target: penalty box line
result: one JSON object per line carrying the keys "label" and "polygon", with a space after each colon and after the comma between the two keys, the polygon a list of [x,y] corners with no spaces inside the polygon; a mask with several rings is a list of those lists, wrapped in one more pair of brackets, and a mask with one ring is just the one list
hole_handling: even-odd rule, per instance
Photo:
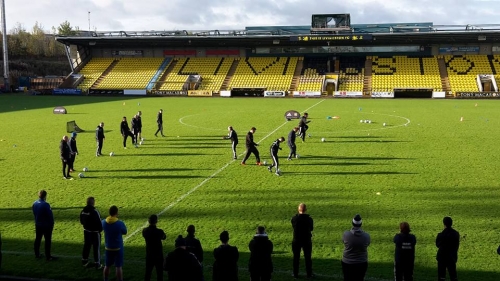
{"label": "penalty box line", "polygon": [[[232,160],[223,166],[190,190],[178,198],[163,209],[156,215],[160,216],[175,206],[182,201],[187,197],[204,185],[209,181],[227,168],[231,164],[237,160]],[[138,228],[124,238],[124,242],[128,241],[128,240],[136,235],[143,229],[150,224],[146,222],[139,228]],[[289,123],[286,121],[270,133],[261,139],[258,143],[259,144],[287,124]],[[309,110],[315,107],[324,101],[324,98],[310,107],[304,110],[304,112]],[[238,155],[241,157],[243,154]]]}

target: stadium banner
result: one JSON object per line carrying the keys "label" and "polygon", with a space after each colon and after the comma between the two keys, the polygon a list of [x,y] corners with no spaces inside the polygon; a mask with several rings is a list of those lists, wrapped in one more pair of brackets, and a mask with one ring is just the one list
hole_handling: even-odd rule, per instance
{"label": "stadium banner", "polygon": [[224,91],[220,91],[220,96],[223,97],[231,97],[231,91],[226,91],[222,90]]}
{"label": "stadium banner", "polygon": [[196,90],[189,90],[188,92],[188,96],[206,96],[204,97],[210,96],[210,97],[214,94],[210,91]]}
{"label": "stadium banner", "polygon": [[499,99],[500,97],[500,92],[457,92],[455,95],[456,98],[463,99]]}
{"label": "stadium banner", "polygon": [[148,92],[152,95],[163,96],[186,96],[188,95],[187,91],[177,91],[159,90],[152,90]]}
{"label": "stadium banner", "polygon": [[437,92],[433,92],[432,94],[432,98],[444,98],[446,97],[446,93],[441,91]]}
{"label": "stadium banner", "polygon": [[321,97],[321,92],[303,91],[294,91],[293,93],[293,97]]}
{"label": "stadium banner", "polygon": [[458,47],[440,47],[439,49],[439,53],[444,53],[461,52],[479,52],[480,49],[479,46],[460,46]]}
{"label": "stadium banner", "polygon": [[341,98],[358,98],[363,97],[363,93],[362,92],[358,92],[340,91],[335,91],[333,94],[334,97]]}
{"label": "stadium banner", "polygon": [[108,89],[89,89],[88,92],[89,95],[124,95],[124,90]]}
{"label": "stadium banner", "polygon": [[289,122],[292,119],[300,119],[301,116],[299,112],[295,110],[288,110],[285,114],[285,120],[286,118]]}
{"label": "stadium banner", "polygon": [[394,98],[394,92],[372,92],[371,94],[371,98]]}
{"label": "stadium banner", "polygon": [[286,96],[286,92],[282,91],[265,91],[264,93],[264,97],[284,97]]}
{"label": "stadium banner", "polygon": [[292,36],[290,37],[290,41],[300,41],[304,42],[311,41],[361,41],[372,40],[373,36],[370,34],[360,34],[358,35],[354,34],[352,35],[316,35],[296,36]]}
{"label": "stadium banner", "polygon": [[110,53],[114,56],[141,56],[143,55],[143,51],[141,50],[115,50]]}
{"label": "stadium banner", "polygon": [[132,90],[128,89],[130,90],[124,90],[124,95],[145,95],[147,94],[145,89],[141,90]]}
{"label": "stadium banner", "polygon": [[56,88],[52,90],[53,95],[80,95],[82,94],[82,90],[80,89],[62,89]]}

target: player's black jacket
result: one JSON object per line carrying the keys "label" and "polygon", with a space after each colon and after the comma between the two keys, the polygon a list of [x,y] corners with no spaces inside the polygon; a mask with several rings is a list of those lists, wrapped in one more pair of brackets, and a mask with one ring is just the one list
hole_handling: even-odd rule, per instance
{"label": "player's black jacket", "polygon": [[135,118],[134,117],[131,121],[131,128],[134,133],[138,133],[139,129],[139,127],[138,120]]}
{"label": "player's black jacket", "polygon": [[280,140],[278,139],[274,141],[270,147],[271,152],[273,155],[277,155],[278,151],[278,150],[282,149],[280,147]]}
{"label": "player's black jacket", "polygon": [[417,242],[415,236],[411,234],[401,233],[396,234],[393,240],[395,244],[395,262],[400,263],[409,262],[413,263],[415,256],[415,246]]}
{"label": "player's black jacket", "polygon": [[83,209],[80,214],[80,223],[82,224],[85,231],[94,232],[100,232],[103,230],[102,225],[101,218],[99,213],[95,208],[95,207],[91,205],[86,205]]}
{"label": "player's black jacket", "polygon": [[162,124],[163,122],[162,115],[163,114],[159,112],[157,115],[157,124]]}
{"label": "player's black jacket", "polygon": [[67,160],[71,158],[70,153],[71,151],[69,146],[66,140],[61,140],[59,148],[60,148],[60,156],[61,160]]}
{"label": "player's black jacket", "polygon": [[[235,130],[231,130],[226,138],[231,140],[233,143],[238,144],[238,138],[237,134]],[[252,138],[253,140],[253,137]]]}
{"label": "player's black jacket", "polygon": [[69,142],[70,148],[73,153],[78,153],[77,144],[76,139],[75,138],[71,138]]}
{"label": "player's black jacket", "polygon": [[293,129],[288,135],[288,137],[287,142],[289,146],[293,146],[295,145],[296,133]]}
{"label": "player's black jacket", "polygon": [[311,237],[312,237],[311,231],[313,231],[313,219],[307,214],[296,214],[293,218],[292,216],[291,222],[293,229],[293,240],[296,241],[304,242],[311,241]]}
{"label": "player's black jacket", "polygon": [[145,239],[146,245],[146,257],[149,258],[163,259],[163,255],[162,240],[166,240],[166,235],[162,229],[158,229],[155,225],[151,225],[143,229],[142,234]]}
{"label": "player's black jacket", "polygon": [[130,131],[130,129],[128,125],[127,121],[122,121],[120,126],[121,134],[123,135],[127,135]]}
{"label": "player's black jacket", "polygon": [[140,116],[138,116],[137,119],[137,127],[140,131],[142,128],[142,120]]}
{"label": "player's black jacket", "polygon": [[252,148],[258,145],[256,143],[255,144],[253,138],[253,134],[252,132],[248,132],[246,136],[246,147],[248,148]]}
{"label": "player's black jacket", "polygon": [[200,241],[193,236],[188,234],[185,238],[186,244],[186,249],[190,252],[194,254],[199,262],[202,263],[203,261],[203,249]]}
{"label": "player's black jacket", "polygon": [[103,127],[99,126],[96,129],[96,139],[99,140],[103,140],[105,138],[104,133]]}
{"label": "player's black jacket", "polygon": [[300,127],[305,127],[307,123],[311,122],[307,120],[307,117],[303,116],[302,116],[300,121],[298,125]]}
{"label": "player's black jacket", "polygon": [[460,241],[460,237],[459,233],[454,229],[450,227],[445,229],[437,235],[436,240],[436,245],[438,248],[436,259],[439,261],[450,261],[457,262],[458,258],[458,252]]}

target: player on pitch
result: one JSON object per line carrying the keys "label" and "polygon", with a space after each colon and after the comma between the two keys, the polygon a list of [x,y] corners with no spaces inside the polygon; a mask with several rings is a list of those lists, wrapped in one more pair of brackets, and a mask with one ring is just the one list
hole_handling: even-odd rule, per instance
{"label": "player on pitch", "polygon": [[273,159],[273,163],[268,168],[268,169],[272,174],[272,168],[275,167],[276,167],[276,175],[280,176],[279,164],[278,155],[278,150],[282,150],[282,148],[280,148],[280,143],[285,141],[285,139],[284,137],[280,137],[280,138],[273,142],[270,148],[271,159],[272,158]]}
{"label": "player on pitch", "polygon": [[236,148],[236,147],[238,144],[238,139],[236,131],[234,130],[232,126],[229,126],[228,129],[229,132],[227,136],[223,137],[223,139],[230,139],[232,144],[233,159],[237,159]]}
{"label": "player on pitch", "polygon": [[308,116],[308,115],[307,111],[301,118],[301,119],[298,125],[299,129],[299,136],[302,140],[303,143],[305,140],[306,131],[307,131],[309,127],[307,124],[311,122],[307,120]]}

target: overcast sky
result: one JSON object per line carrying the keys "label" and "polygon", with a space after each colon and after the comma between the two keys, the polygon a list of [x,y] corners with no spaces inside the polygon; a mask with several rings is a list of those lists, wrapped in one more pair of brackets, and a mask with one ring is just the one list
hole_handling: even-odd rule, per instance
{"label": "overcast sky", "polygon": [[242,29],[247,26],[290,25],[310,25],[311,14],[336,13],[351,13],[351,23],[433,22],[435,24],[459,24],[500,23],[500,0],[351,0],[347,1],[327,0],[132,0],[5,0],[8,32],[19,22],[29,31],[37,20],[47,30],[67,20],[74,26],[78,26],[82,30],[89,30],[88,14],[89,10],[91,29],[120,31],[175,30]]}

